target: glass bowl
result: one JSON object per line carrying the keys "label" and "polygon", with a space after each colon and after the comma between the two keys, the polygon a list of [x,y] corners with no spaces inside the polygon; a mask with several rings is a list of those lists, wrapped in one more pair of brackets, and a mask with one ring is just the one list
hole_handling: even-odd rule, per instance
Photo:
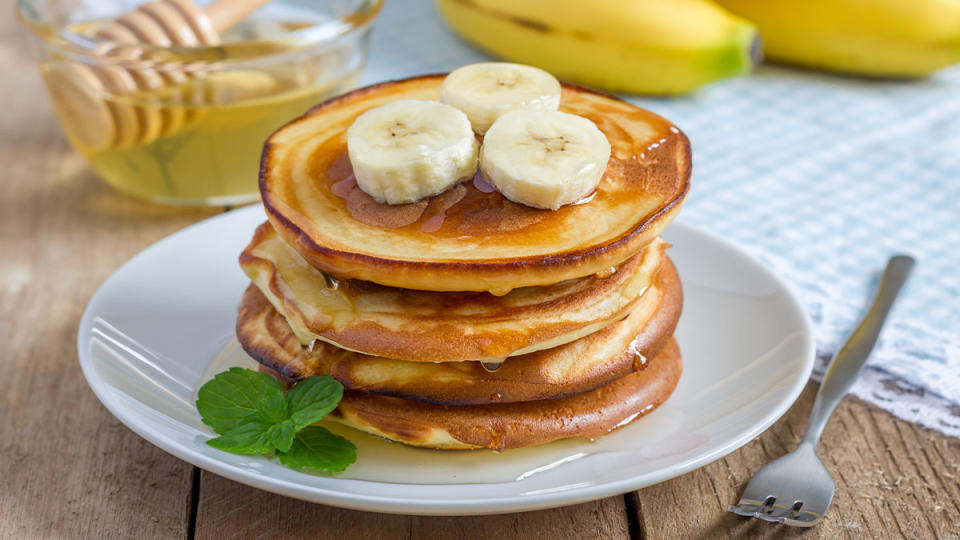
{"label": "glass bowl", "polygon": [[[33,33],[38,66],[65,136],[104,180],[121,191],[145,199],[170,204],[215,205],[238,204],[258,199],[257,176],[262,146],[268,135],[318,102],[356,87],[367,56],[371,23],[381,8],[382,0],[273,0],[202,46],[195,43],[200,32],[184,27],[195,36],[158,38],[146,44],[122,42],[107,30],[117,17],[138,7],[138,3],[115,0],[18,0],[18,16]],[[210,2],[197,2],[201,10]]]}

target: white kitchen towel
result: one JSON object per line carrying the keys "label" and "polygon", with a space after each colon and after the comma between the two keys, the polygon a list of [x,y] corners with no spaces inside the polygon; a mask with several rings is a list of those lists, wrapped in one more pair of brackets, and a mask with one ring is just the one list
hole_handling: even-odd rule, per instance
{"label": "white kitchen towel", "polygon": [[[919,262],[863,375],[852,392],[900,417],[960,437],[960,69],[946,70],[927,80],[911,82],[877,81],[765,66],[750,76],[717,83],[687,97],[665,99],[627,98],[669,118],[691,138],[694,158],[693,187],[680,219],[709,230],[745,248],[798,290],[818,330],[818,375],[865,310],[887,255],[899,252],[915,255]],[[431,1],[388,2],[374,28],[371,57],[363,80],[367,83],[453,69],[463,64],[490,59],[452,35],[437,16]]]}

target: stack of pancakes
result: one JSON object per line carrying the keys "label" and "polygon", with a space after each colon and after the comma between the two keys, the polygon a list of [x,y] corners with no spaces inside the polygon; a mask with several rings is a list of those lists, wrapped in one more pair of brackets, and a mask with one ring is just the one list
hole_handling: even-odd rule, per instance
{"label": "stack of pancakes", "polygon": [[688,139],[663,118],[612,97],[569,85],[563,88],[560,109],[592,120],[610,140],[613,155],[594,195],[554,211],[536,209],[510,202],[478,177],[418,203],[396,206],[381,205],[355,186],[346,147],[346,128],[364,111],[398,99],[437,99],[443,76],[427,76],[368,87],[328,101],[276,132],[265,145],[259,185],[268,217],[239,259],[252,283],[243,296],[236,330],[243,348],[268,371],[288,382],[312,375],[331,375],[348,389],[332,419],[366,432],[411,445],[447,449],[491,448],[497,450],[540,444],[571,436],[598,437],[649,412],[669,397],[681,373],[680,353],[672,336],[682,308],[682,286],[659,235],[679,210],[689,185],[690,155]]}

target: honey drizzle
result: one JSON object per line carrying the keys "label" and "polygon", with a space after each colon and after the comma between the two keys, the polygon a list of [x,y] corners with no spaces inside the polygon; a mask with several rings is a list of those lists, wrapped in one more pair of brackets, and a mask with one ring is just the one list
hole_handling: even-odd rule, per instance
{"label": "honey drizzle", "polygon": [[331,185],[331,192],[337,196],[344,199],[348,199],[350,194],[355,187],[357,187],[357,183],[355,177],[351,174],[350,176]]}
{"label": "honey drizzle", "polygon": [[[434,485],[475,483],[484,484],[519,482],[541,474],[560,466],[572,466],[571,462],[592,456],[600,457],[610,453],[629,452],[632,456],[647,449],[654,449],[663,443],[678,444],[669,438],[678,436],[678,428],[684,425],[684,412],[667,403],[657,409],[656,414],[641,422],[631,422],[649,413],[651,406],[641,409],[638,415],[625,417],[614,433],[599,438],[594,441],[577,437],[556,441],[548,444],[504,451],[500,453],[488,450],[458,451],[437,451],[411,447],[372,436],[332,422],[323,421],[325,428],[350,440],[358,447],[358,461],[345,471],[334,475],[339,478],[384,482]],[[206,381],[218,373],[232,367],[258,368],[258,364],[246,354],[236,340],[231,340],[210,362],[201,380]],[[491,441],[502,443],[503,433],[492,428]],[[494,393],[490,401],[499,401],[501,397]],[[688,439],[692,436],[680,434]]]}
{"label": "honey drizzle", "polygon": [[485,371],[490,372],[495,372],[499,370],[502,366],[502,362],[487,362],[481,361],[480,364]]}
{"label": "honey drizzle", "polygon": [[476,189],[482,193],[491,193],[496,191],[496,187],[491,184],[484,179],[480,171],[477,171],[473,178],[473,185]]}
{"label": "honey drizzle", "polygon": [[446,216],[446,212],[442,212],[427,219],[423,224],[420,229],[423,232],[431,233],[439,230],[442,226]]}
{"label": "honey drizzle", "polygon": [[[632,196],[630,192],[622,190],[609,193],[599,189],[572,204],[553,212],[536,209],[508,201],[477,171],[470,180],[461,184],[466,192],[457,202],[444,209],[436,209],[433,204],[419,212],[412,208],[400,210],[404,205],[392,206],[378,203],[360,189],[354,189],[356,182],[342,138],[332,137],[317,149],[319,155],[331,156],[323,172],[317,171],[319,179],[325,180],[332,194],[344,201],[348,215],[364,224],[387,229],[405,228],[410,232],[437,234],[444,236],[483,236],[525,229],[530,231],[531,237],[541,234],[547,224],[558,219],[550,217],[552,213],[573,211],[577,206],[589,203],[596,198],[605,198],[604,204],[611,204],[610,197],[620,198]],[[594,121],[614,144],[614,155],[607,167],[617,174],[636,175],[645,183],[645,174],[630,170],[655,166],[658,160],[650,154],[661,152],[680,131],[657,117],[642,119],[652,125],[655,135],[637,141],[637,133],[611,118],[624,112],[626,105],[570,102],[564,109]],[[413,204],[433,203],[442,194]],[[637,188],[645,189],[642,182]],[[542,227],[537,224],[546,219]]]}
{"label": "honey drizzle", "polygon": [[628,351],[634,358],[633,367],[635,371],[640,371],[645,369],[648,364],[648,360],[644,354],[640,350],[639,336],[633,340],[631,342],[628,347]]}

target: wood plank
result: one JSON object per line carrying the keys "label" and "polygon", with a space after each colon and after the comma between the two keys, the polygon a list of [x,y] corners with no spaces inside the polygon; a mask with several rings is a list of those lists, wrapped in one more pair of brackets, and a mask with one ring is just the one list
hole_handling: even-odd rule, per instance
{"label": "wood plank", "polygon": [[25,44],[25,31],[17,27],[15,17],[0,17],[0,101],[5,107],[0,119],[0,167],[4,172],[0,187],[0,339],[3,344],[4,377],[0,378],[0,528],[0,538],[87,538],[92,537],[185,538],[187,531],[193,468],[156,448],[121,425],[99,403],[81,376],[76,354],[76,332],[82,310],[97,286],[119,265],[148,244],[192,222],[218,211],[171,209],[143,203],[116,194],[95,177],[62,138]]}
{"label": "wood plank", "polygon": [[196,533],[197,540],[225,540],[237,538],[271,538],[320,540],[328,538],[340,540],[380,538],[426,539],[507,538],[533,538],[568,539],[591,538],[620,539],[629,538],[627,517],[622,496],[564,508],[515,514],[467,517],[430,517],[390,515],[340,509],[301,501],[265,492],[237,483],[207,472],[202,472]]}
{"label": "wood plank", "polygon": [[[122,426],[101,406],[85,384],[76,361],[75,338],[81,310],[98,285],[120,264],[153,241],[220,210],[176,209],[142,203],[113,192],[97,179],[61,138],[27,48],[26,34],[13,17],[0,18],[0,101],[5,107],[0,119],[0,164],[4,173],[0,186],[0,341],[4,344],[4,374],[0,385],[0,538],[82,538],[93,537],[184,538],[190,531],[192,467],[160,451]],[[844,403],[826,431],[821,450],[837,482],[836,500],[827,521],[810,531],[780,528],[726,514],[722,509],[737,498],[751,474],[763,464],[794,447],[812,403],[813,385],[784,419],[757,440],[719,462],[675,480],[627,496],[628,505],[619,497],[562,509],[511,515],[459,518],[395,516],[342,510],[279,497],[203,472],[195,533],[202,538],[244,537],[325,538],[471,538],[476,537],[627,538],[633,523],[637,537],[675,538],[803,535],[810,538],[911,537],[960,538],[960,441],[911,425],[853,399]],[[10,13],[13,2],[2,3]]]}
{"label": "wood plank", "polygon": [[801,436],[815,396],[816,384],[810,383],[795,406],[768,431],[742,449],[704,468],[674,480],[630,494],[628,501],[643,535],[650,538],[697,538],[802,536],[808,538],[960,538],[960,441],[897,419],[888,413],[854,398],[848,398],[841,404],[825,431],[819,449],[821,457],[834,478],[836,486],[834,502],[825,520],[811,530],[795,529],[739,517],[725,512],[726,505],[736,501],[751,475],[764,464],[793,449]]}

